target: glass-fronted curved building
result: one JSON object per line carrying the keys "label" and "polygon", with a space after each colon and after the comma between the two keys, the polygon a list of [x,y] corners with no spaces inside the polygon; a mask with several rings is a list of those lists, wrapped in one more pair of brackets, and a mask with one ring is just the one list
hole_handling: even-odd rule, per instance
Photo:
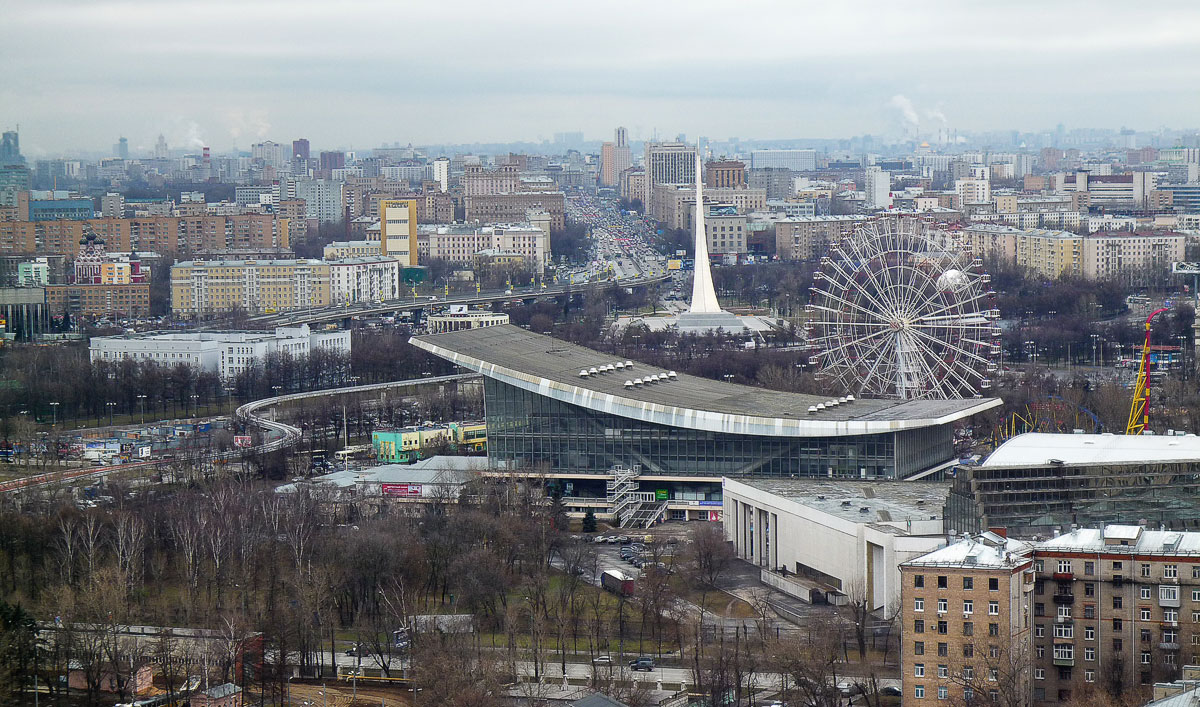
{"label": "glass-fronted curved building", "polygon": [[677,374],[507,325],[414,337],[413,345],[483,375],[489,458],[500,467],[538,467],[559,478],[607,475],[615,465],[641,465],[643,478],[718,482],[722,476],[877,478],[900,479],[921,476],[954,462],[952,423],[1000,404],[998,399],[900,401],[867,399],[846,400],[780,392]]}

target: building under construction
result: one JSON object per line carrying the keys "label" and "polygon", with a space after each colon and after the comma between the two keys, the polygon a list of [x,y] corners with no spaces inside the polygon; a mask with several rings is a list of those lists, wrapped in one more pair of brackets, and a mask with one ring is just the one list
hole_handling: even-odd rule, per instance
{"label": "building under construction", "polygon": [[1021,536],[1057,534],[1074,526],[1094,526],[1107,523],[1140,524],[1190,531],[1200,528],[1200,439],[1195,434],[1141,435],[1027,433],[1011,438],[994,451],[982,464],[956,467],[946,511],[947,526],[975,532],[992,527],[1003,527]]}

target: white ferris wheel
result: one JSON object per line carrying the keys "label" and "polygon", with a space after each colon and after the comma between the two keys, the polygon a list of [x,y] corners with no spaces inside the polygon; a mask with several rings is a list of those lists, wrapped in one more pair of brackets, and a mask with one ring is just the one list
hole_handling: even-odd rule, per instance
{"label": "white ferris wheel", "polygon": [[814,276],[808,322],[809,344],[816,352],[809,362],[819,365],[821,375],[833,379],[841,388],[853,394],[906,399],[947,399],[976,397],[991,385],[990,376],[997,368],[993,360],[1000,350],[997,310],[990,308],[994,295],[980,261],[969,254],[961,242],[948,233],[932,229],[916,218],[892,218],[868,221],[832,247]]}

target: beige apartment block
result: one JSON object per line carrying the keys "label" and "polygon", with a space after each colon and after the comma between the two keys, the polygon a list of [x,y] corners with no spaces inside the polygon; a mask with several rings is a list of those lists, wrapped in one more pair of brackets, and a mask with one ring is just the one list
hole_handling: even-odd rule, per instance
{"label": "beige apartment block", "polygon": [[904,705],[964,704],[974,701],[1007,705],[1028,705],[1032,695],[1028,665],[1031,646],[1031,599],[1034,586],[1030,545],[992,532],[973,535],[900,565],[902,586],[899,619],[902,628],[901,663]]}
{"label": "beige apartment block", "polygon": [[240,309],[253,313],[323,307],[330,303],[330,265],[319,260],[298,259],[290,260],[184,261],[171,266],[172,309],[175,314],[186,316]]}

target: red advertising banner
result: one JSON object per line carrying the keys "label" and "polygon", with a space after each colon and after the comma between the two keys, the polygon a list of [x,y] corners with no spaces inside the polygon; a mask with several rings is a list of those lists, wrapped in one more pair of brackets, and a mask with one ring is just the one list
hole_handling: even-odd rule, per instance
{"label": "red advertising banner", "polygon": [[422,484],[392,483],[382,483],[382,494],[386,496],[411,498],[421,496],[422,488]]}

